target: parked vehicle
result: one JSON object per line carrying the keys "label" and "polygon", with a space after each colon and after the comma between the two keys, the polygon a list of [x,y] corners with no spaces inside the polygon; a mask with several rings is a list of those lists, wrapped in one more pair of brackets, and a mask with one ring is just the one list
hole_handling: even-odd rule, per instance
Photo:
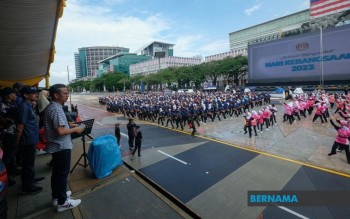
{"label": "parked vehicle", "polygon": [[192,93],[195,91],[192,89],[180,89],[176,92],[181,93]]}

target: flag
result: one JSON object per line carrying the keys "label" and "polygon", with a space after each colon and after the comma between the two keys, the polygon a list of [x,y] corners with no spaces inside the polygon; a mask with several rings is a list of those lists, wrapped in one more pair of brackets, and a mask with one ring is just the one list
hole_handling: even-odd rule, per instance
{"label": "flag", "polygon": [[316,18],[320,17],[339,12],[343,11],[348,10],[350,9],[350,0],[310,0],[310,16],[314,18]]}

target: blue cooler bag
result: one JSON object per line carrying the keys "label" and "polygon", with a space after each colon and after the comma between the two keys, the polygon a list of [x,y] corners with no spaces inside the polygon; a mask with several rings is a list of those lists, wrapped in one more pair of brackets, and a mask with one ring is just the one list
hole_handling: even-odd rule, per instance
{"label": "blue cooler bag", "polygon": [[92,142],[89,147],[88,156],[89,164],[93,173],[96,178],[102,178],[107,176],[111,174],[113,170],[122,164],[121,154],[115,137],[111,135],[106,135],[95,138]]}

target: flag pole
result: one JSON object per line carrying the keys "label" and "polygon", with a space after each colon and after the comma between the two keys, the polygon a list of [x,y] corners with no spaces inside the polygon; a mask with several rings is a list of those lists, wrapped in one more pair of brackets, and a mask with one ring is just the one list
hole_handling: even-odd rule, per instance
{"label": "flag pole", "polygon": [[320,30],[320,54],[321,60],[320,64],[321,70],[321,77],[320,86],[324,87],[324,65],[323,58],[324,54],[323,43],[323,29],[321,25]]}

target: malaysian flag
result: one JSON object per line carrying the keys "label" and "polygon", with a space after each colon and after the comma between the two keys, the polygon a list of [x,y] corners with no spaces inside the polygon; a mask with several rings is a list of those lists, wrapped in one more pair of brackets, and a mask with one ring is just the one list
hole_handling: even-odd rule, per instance
{"label": "malaysian flag", "polygon": [[310,16],[314,18],[320,17],[338,12],[344,11],[350,9],[350,0],[310,0]]}

